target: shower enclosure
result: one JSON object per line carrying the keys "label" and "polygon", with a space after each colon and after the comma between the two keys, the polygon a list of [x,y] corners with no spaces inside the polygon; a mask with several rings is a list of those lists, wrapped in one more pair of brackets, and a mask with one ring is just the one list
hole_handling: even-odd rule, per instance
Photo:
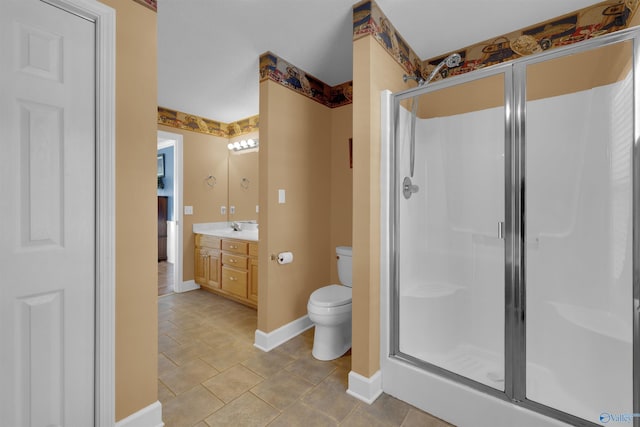
{"label": "shower enclosure", "polygon": [[[557,426],[640,425],[640,163],[639,30],[628,30],[393,94],[383,94],[382,223],[381,359],[383,390],[459,426]],[[410,171],[412,144],[415,167]]]}

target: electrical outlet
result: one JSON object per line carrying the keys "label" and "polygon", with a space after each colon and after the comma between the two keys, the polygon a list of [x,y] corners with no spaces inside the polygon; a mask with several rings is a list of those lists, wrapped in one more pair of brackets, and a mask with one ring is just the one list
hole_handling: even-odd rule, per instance
{"label": "electrical outlet", "polygon": [[235,214],[235,206],[230,206],[230,213],[231,215]]}
{"label": "electrical outlet", "polygon": [[259,213],[259,205],[256,205],[256,210],[255,208],[256,213]]}
{"label": "electrical outlet", "polygon": [[220,209],[220,213],[221,215],[225,215],[226,213],[226,206],[221,206]]}
{"label": "electrical outlet", "polygon": [[184,214],[187,215],[193,215],[193,206],[184,206]]}

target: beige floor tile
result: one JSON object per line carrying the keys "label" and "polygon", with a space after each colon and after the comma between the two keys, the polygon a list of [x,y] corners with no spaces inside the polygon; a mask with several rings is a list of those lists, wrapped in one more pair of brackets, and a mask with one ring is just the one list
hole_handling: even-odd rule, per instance
{"label": "beige floor tile", "polygon": [[176,348],[179,348],[181,344],[177,341],[169,336],[164,334],[158,336],[158,350],[161,352],[169,351]]}
{"label": "beige floor tile", "polygon": [[369,413],[362,410],[362,406],[367,404],[360,405],[340,423],[341,426],[356,427],[388,427],[392,425],[382,420],[377,418],[373,415]]}
{"label": "beige floor tile", "polygon": [[260,375],[266,378],[279,372],[295,360],[295,359],[281,350],[277,348],[268,352],[259,352],[253,357],[242,363],[243,365]]}
{"label": "beige floor tile", "polygon": [[272,425],[277,426],[293,426],[336,425],[352,427],[401,426],[446,427],[446,423],[387,395],[383,395],[372,405],[366,405],[346,393],[351,365],[351,352],[333,361],[321,362],[311,358],[314,329],[310,329],[270,352],[262,352],[253,346],[257,315],[255,310],[205,291],[198,291],[167,295],[158,299],[159,354],[158,359],[158,398],[163,406],[163,416],[167,427],[250,426]]}
{"label": "beige floor tile", "polygon": [[224,403],[218,399],[202,386],[199,385],[170,400],[163,406],[163,420],[166,427],[190,427],[203,420],[215,411],[224,406]]}
{"label": "beige floor tile", "polygon": [[202,384],[227,404],[247,391],[251,388],[263,381],[263,378],[252,371],[241,365],[236,365],[210,379]]}
{"label": "beige floor tile", "polygon": [[329,361],[322,361],[314,359],[310,354],[301,358],[300,358],[288,365],[285,369],[305,379],[313,384],[318,384],[334,371],[337,366]]}
{"label": "beige floor tile", "polygon": [[208,425],[212,427],[256,427],[265,426],[279,415],[279,411],[263,401],[251,393],[247,392],[221,409],[214,413],[205,420]]}
{"label": "beige floor tile", "polygon": [[159,374],[165,373],[176,368],[177,366],[174,362],[167,358],[163,353],[159,353],[158,356],[158,370]]}
{"label": "beige floor tile", "polygon": [[412,408],[409,412],[407,416],[401,426],[404,427],[452,427],[452,425],[445,422],[431,415],[419,410]]}
{"label": "beige floor tile", "polygon": [[167,387],[160,381],[158,381],[158,399],[163,405],[171,399],[175,397],[175,394]]}
{"label": "beige floor tile", "polygon": [[299,335],[279,346],[278,348],[282,350],[294,358],[298,358],[310,356],[311,354],[312,345],[313,341],[307,337],[302,335]]}
{"label": "beige floor tile", "polygon": [[340,381],[329,376],[301,399],[304,403],[328,415],[339,422],[343,421],[358,405],[360,401],[346,393],[346,388],[341,381]]}
{"label": "beige floor tile", "polygon": [[283,410],[297,400],[301,398],[303,394],[310,390],[313,386],[313,384],[294,374],[285,371],[281,371],[270,377],[251,389],[251,392],[278,409]]}
{"label": "beige floor tile", "polygon": [[375,418],[391,425],[401,425],[412,406],[389,395],[383,393],[377,400],[370,405],[360,405],[359,409],[371,415]]}
{"label": "beige floor tile", "polygon": [[176,365],[180,366],[197,359],[212,352],[212,348],[206,344],[196,340],[192,340],[189,344],[181,345],[167,350],[163,352],[165,356],[175,363]]}
{"label": "beige floor tile", "polygon": [[338,422],[319,411],[318,411],[298,401],[285,410],[285,411],[268,426],[273,427],[290,427],[303,425],[306,427],[327,427],[338,426]]}
{"label": "beige floor tile", "polygon": [[182,393],[218,374],[217,370],[203,361],[198,359],[196,359],[163,374],[158,377],[173,393],[178,394]]}
{"label": "beige floor tile", "polygon": [[220,344],[216,347],[212,347],[208,354],[201,356],[202,359],[213,366],[220,371],[225,370],[235,365],[250,359],[260,352],[253,345],[248,342],[240,341],[235,339],[225,344]]}

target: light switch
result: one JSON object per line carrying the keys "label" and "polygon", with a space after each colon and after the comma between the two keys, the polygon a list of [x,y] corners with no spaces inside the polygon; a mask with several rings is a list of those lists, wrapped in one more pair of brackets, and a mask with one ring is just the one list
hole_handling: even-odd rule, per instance
{"label": "light switch", "polygon": [[285,189],[279,189],[278,192],[278,203],[280,204],[284,204],[286,200]]}
{"label": "light switch", "polygon": [[184,214],[187,215],[193,215],[193,206],[184,206]]}
{"label": "light switch", "polygon": [[256,213],[259,213],[259,205],[256,205]]}

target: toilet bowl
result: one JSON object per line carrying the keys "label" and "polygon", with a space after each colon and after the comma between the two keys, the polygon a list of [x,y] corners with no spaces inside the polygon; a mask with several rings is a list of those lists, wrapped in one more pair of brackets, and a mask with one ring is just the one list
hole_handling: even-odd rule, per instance
{"label": "toilet bowl", "polygon": [[315,324],[314,340],[312,352],[313,357],[319,360],[332,360],[341,356],[351,348],[352,328],[351,329],[352,305],[351,272],[352,268],[351,258],[352,252],[350,247],[340,246],[336,250],[338,261],[338,274],[342,285],[333,284],[318,289],[311,294],[307,307],[309,319]]}

